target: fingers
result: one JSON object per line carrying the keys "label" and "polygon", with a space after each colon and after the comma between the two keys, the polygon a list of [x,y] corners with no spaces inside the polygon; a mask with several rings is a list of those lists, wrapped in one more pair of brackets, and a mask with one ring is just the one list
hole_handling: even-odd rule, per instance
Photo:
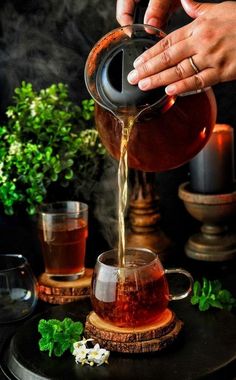
{"label": "fingers", "polygon": [[[145,64],[144,63],[160,54],[162,54],[167,55],[171,57],[172,55],[171,51],[171,49],[172,51],[174,44],[176,49],[176,44],[182,41],[186,41],[189,37],[191,37],[192,32],[192,28],[189,26],[185,26],[171,33],[159,41],[159,42],[139,56],[134,62],[134,67],[137,68],[141,65]],[[192,48],[191,51],[189,55],[193,55]],[[180,46],[181,50],[182,46]]]}
{"label": "fingers", "polygon": [[[150,0],[144,19],[144,23],[151,25],[155,27],[160,28],[165,24],[169,16],[173,9],[175,9],[178,4],[179,0]],[[117,0],[116,11],[116,17],[119,24],[123,26],[128,25],[133,23],[133,17],[135,5],[140,0]],[[201,15],[210,11],[216,4],[206,3],[199,3],[193,0],[181,0],[182,5],[187,14],[191,17],[195,18]]]}
{"label": "fingers", "polygon": [[138,84],[141,90],[145,91],[145,89],[155,88],[167,85],[167,84],[176,82],[178,81],[189,77],[196,73],[189,61],[189,59],[186,59],[181,62],[170,68],[160,72],[161,73],[151,75],[149,77],[139,81]]}
{"label": "fingers", "polygon": [[[150,0],[146,11],[144,19],[144,23],[151,25],[155,27],[160,28],[165,25],[169,15],[179,4],[179,0]],[[141,0],[117,0],[116,9],[116,17],[119,24],[123,26],[126,25],[133,24],[133,16],[134,12],[135,4]]]}
{"label": "fingers", "polygon": [[146,11],[144,19],[144,23],[155,27],[160,28],[165,24],[169,15],[170,11],[172,7],[172,0],[150,0],[149,3],[148,7]]}
{"label": "fingers", "polygon": [[145,78],[137,81],[139,88],[144,91],[167,85],[173,83],[183,80],[190,77],[199,72],[202,69],[196,65],[196,59],[194,56],[194,61],[189,58],[185,59],[168,69],[166,69],[157,73],[154,70],[152,74]]}
{"label": "fingers", "polygon": [[218,83],[216,71],[212,68],[209,68],[204,70],[199,73],[177,82],[171,84],[166,87],[165,92],[169,95],[176,95],[194,91],[195,92],[199,92],[203,89]]}
{"label": "fingers", "polygon": [[[166,93],[170,95],[176,95],[191,91],[198,91],[205,87],[211,86],[217,83],[236,79],[235,52],[236,29],[235,24],[236,10],[234,2],[227,1],[217,4],[206,3],[202,4],[192,0],[181,0],[182,4],[189,15],[196,19],[189,24],[171,33],[162,39],[151,48],[146,51],[134,61],[134,69],[128,76],[128,81],[132,84],[138,84],[139,88],[144,91],[150,90],[162,86],[166,86]],[[150,0],[151,7],[150,10],[156,11],[159,1]],[[224,17],[222,23],[222,13]]]}
{"label": "fingers", "polygon": [[142,79],[137,82],[140,89],[144,91],[154,89],[158,87],[162,87],[167,85],[165,90],[168,95],[176,95],[192,91],[198,91],[204,88],[212,85],[218,82],[218,76],[216,71],[213,67],[208,67],[202,68],[199,62],[205,62],[204,56],[199,55],[187,58],[173,66],[157,73],[154,72],[149,76]]}
{"label": "fingers", "polygon": [[204,3],[199,3],[193,0],[181,0],[182,5],[185,11],[189,16],[193,18],[197,18],[199,16],[204,14],[205,13],[210,11],[215,5],[216,4]]}
{"label": "fingers", "polygon": [[[140,88],[145,89],[143,88],[144,82],[146,88],[148,83],[148,78],[156,73],[166,73],[166,69],[174,67],[179,63],[183,61],[185,65],[183,57],[189,57],[195,54],[194,47],[193,45],[188,43],[188,40],[184,40],[179,42],[163,51],[159,54],[155,55],[156,54],[151,53],[152,58],[146,60],[141,64],[135,65],[135,69],[130,72],[128,76],[128,80],[131,84],[135,84],[139,83]],[[188,67],[191,66],[188,61]],[[183,69],[185,72],[186,70],[184,67]],[[179,79],[177,76],[176,80]],[[180,70],[182,69],[180,66]],[[171,71],[175,71],[175,69]],[[143,79],[146,78],[146,80]]]}
{"label": "fingers", "polygon": [[117,20],[121,26],[133,24],[133,17],[135,5],[138,0],[117,0],[116,9],[116,16]]}

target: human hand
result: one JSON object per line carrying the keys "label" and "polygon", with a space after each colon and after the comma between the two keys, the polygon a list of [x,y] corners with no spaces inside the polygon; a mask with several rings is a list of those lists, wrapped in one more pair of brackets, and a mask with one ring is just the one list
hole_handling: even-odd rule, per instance
{"label": "human hand", "polygon": [[199,3],[193,0],[181,0],[182,5],[188,15],[196,19],[189,24],[171,33],[151,48],[146,51],[139,57],[135,60],[134,65],[135,69],[128,76],[128,81],[132,84],[138,84],[139,88],[145,91],[162,86],[166,86],[166,93],[170,95],[175,95],[190,91],[197,91],[220,82],[224,82],[236,79],[236,2],[232,1],[226,1],[218,4],[204,3]]}
{"label": "human hand", "polygon": [[[158,28],[162,28],[166,23],[167,19],[169,15],[178,5],[180,1],[178,0],[150,0],[145,14],[144,20],[144,24],[148,24]],[[133,18],[135,6],[140,0],[117,0],[116,13],[117,20],[121,26],[129,25],[133,23]]]}

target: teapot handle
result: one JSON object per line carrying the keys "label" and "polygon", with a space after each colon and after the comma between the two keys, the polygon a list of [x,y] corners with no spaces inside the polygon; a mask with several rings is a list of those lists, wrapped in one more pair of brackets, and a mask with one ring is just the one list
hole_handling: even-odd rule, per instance
{"label": "teapot handle", "polygon": [[189,281],[189,285],[187,290],[181,293],[177,294],[169,294],[169,299],[170,301],[175,300],[180,300],[185,298],[191,293],[193,286],[193,278],[191,274],[187,271],[185,269],[179,268],[175,268],[171,269],[166,269],[164,270],[165,274],[179,274],[184,276],[187,277],[188,281]]}

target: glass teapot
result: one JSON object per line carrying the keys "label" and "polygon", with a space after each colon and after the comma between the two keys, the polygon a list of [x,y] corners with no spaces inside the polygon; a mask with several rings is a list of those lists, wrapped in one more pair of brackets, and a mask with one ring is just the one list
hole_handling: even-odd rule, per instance
{"label": "glass teapot", "polygon": [[[216,120],[216,103],[214,93],[210,87],[200,92],[190,93],[175,97],[167,95],[163,87],[145,92],[140,90],[138,86],[130,85],[127,79],[127,75],[133,68],[133,62],[141,53],[155,44],[165,36],[164,32],[150,25],[136,24],[114,29],[101,38],[93,48],[88,56],[85,68],[85,82],[88,90],[95,101],[95,122],[103,144],[114,159],[120,159],[120,145],[122,126],[128,117],[134,117],[134,123],[129,140],[128,151],[128,167],[148,172],[161,172],[177,167],[189,161],[204,147],[210,136]],[[135,21],[144,16],[138,7],[142,6],[142,0],[137,4]]]}

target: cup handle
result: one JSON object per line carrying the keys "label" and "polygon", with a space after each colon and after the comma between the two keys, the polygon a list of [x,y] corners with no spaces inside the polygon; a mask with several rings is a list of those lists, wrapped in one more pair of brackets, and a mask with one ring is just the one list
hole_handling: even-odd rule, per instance
{"label": "cup handle", "polygon": [[169,294],[169,299],[170,301],[175,300],[180,300],[185,298],[191,293],[193,286],[193,278],[191,274],[187,271],[181,268],[174,268],[172,269],[165,269],[165,274],[181,274],[187,277],[189,281],[189,286],[187,290],[183,293],[177,294],[175,295]]}

